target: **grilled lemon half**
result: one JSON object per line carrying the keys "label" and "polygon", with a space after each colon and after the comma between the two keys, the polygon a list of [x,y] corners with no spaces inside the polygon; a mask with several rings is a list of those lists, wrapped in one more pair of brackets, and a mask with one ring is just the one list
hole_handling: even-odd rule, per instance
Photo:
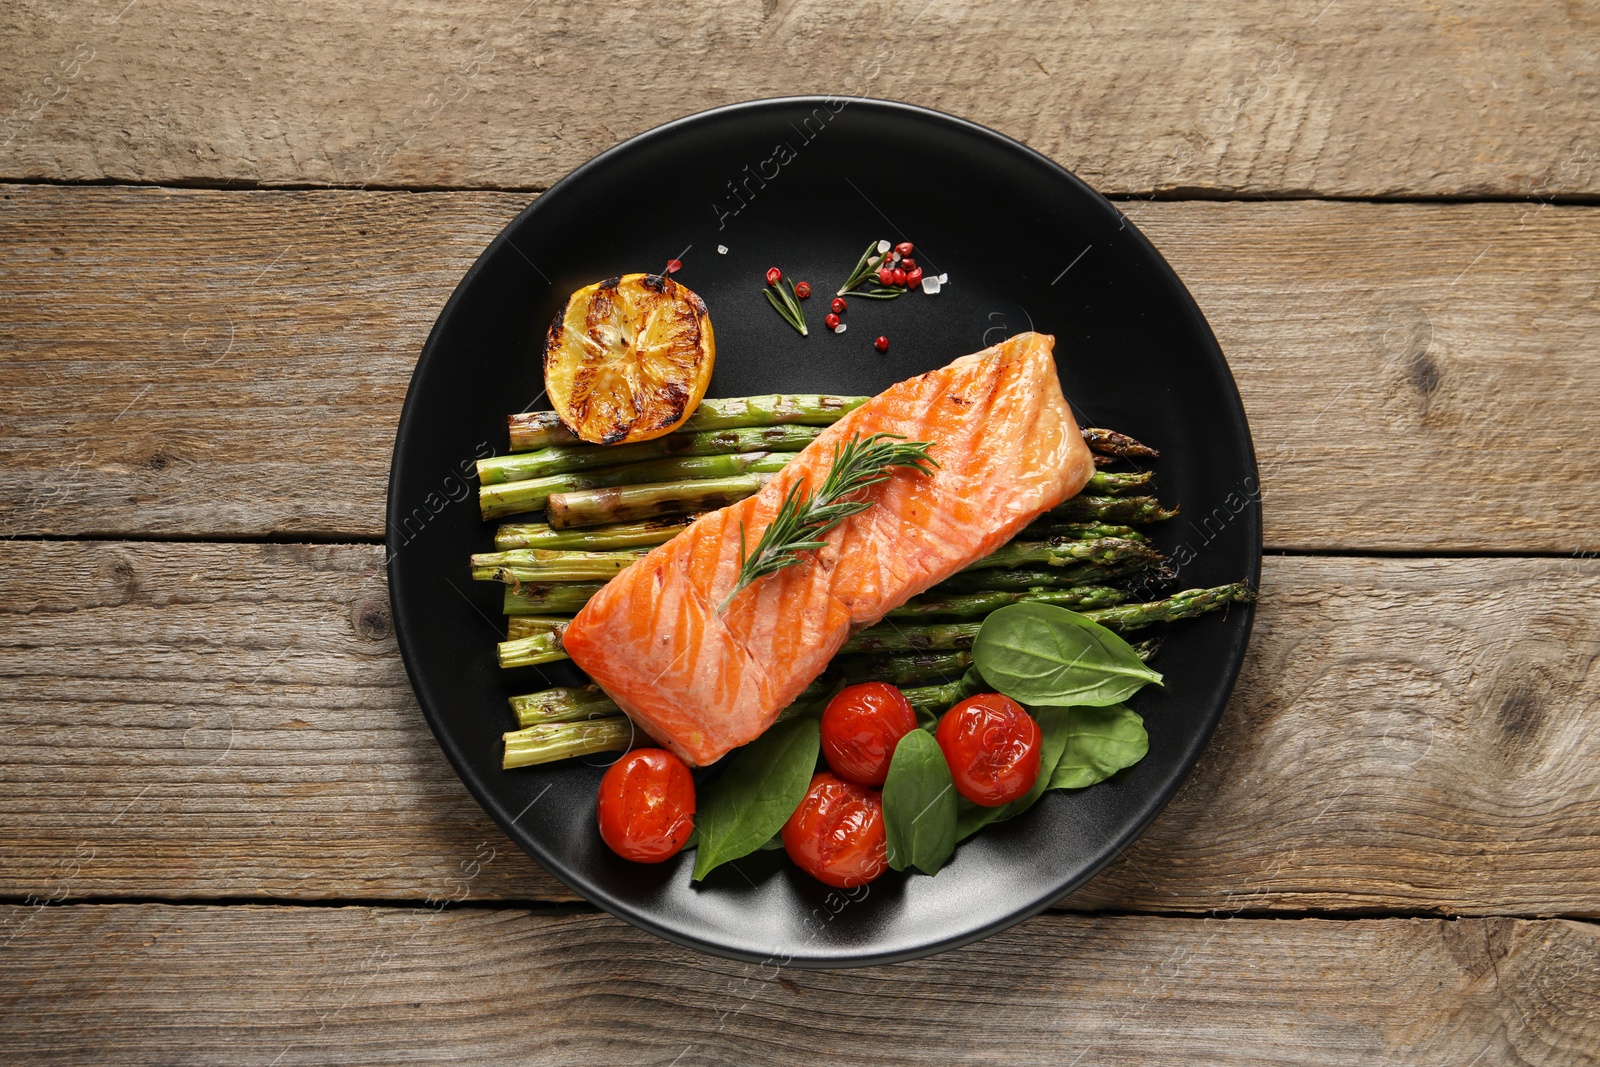
{"label": "grilled lemon half", "polygon": [[611,278],[575,291],[548,330],[544,356],[545,385],[552,406],[565,425],[582,440],[599,444],[614,444],[647,440],[667,434],[682,424],[701,402],[713,371],[716,344],[706,306],[699,296],[664,275],[632,274]]}

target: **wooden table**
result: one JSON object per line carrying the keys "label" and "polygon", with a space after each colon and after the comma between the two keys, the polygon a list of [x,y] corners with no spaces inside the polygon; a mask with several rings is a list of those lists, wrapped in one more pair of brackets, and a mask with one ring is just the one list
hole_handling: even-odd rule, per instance
{"label": "wooden table", "polygon": [[[0,782],[0,1055],[6,1062],[315,1063],[418,1060],[546,1063],[1567,1064],[1600,1058],[1600,443],[1600,6],[1445,0],[1413,10],[1369,0],[1214,5],[717,0],[629,11],[562,0],[217,3],[200,0],[14,0],[0,8],[0,339]],[[434,315],[482,246],[537,192],[595,153],[658,122],[724,102],[810,90],[895,97],[951,111],[1026,141],[1112,196],[1167,255],[1207,313],[1238,379],[1261,457],[1268,554],[1252,651],[1221,729],[1171,807],[1123,857],[1053,911],[972,947],[896,967],[822,973],[741,965],[674,948],[586,906],[507,842],[465,792],[424,726],[396,653],[381,562],[386,465],[407,380]]]}

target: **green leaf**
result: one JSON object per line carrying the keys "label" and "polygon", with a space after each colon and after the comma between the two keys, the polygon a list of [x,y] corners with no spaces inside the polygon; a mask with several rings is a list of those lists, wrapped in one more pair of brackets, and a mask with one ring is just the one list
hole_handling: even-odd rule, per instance
{"label": "green leaf", "polygon": [[956,797],[949,768],[935,737],[922,730],[914,730],[904,735],[896,745],[882,793],[888,863],[898,871],[914,866],[930,875],[936,873],[950,857],[956,842]]}
{"label": "green leaf", "polygon": [[1055,767],[1050,785],[1051,789],[1075,789],[1093,785],[1142,760],[1149,749],[1148,735],[1141,717],[1126,707],[1116,705],[1102,708],[1069,708],[1066,745]]}
{"label": "green leaf", "polygon": [[1104,706],[1118,703],[1150,682],[1160,683],[1163,677],[1143,663],[1126,641],[1108,629],[1075,612],[1054,605],[1022,602],[997,609],[984,620],[971,652],[981,677],[998,691],[1028,706]]}
{"label": "green leaf", "polygon": [[722,864],[762,848],[780,830],[806,794],[820,748],[819,723],[809,716],[778,724],[732,756],[726,770],[702,791],[698,801],[697,826],[699,841],[693,878],[697,881]]}
{"label": "green leaf", "polygon": [[992,687],[988,684],[976,666],[970,666],[959,679],[956,703],[982,693],[994,691]]}
{"label": "green leaf", "polygon": [[995,807],[987,807],[975,804],[963,804],[957,818],[956,841],[963,840],[988,824],[1011,818],[1027,810],[1051,787],[1055,770],[1069,740],[1069,724],[1073,708],[1043,708],[1036,715],[1042,734],[1040,770],[1033,786],[1027,794],[1013,802]]}
{"label": "green leaf", "polygon": [[840,678],[825,695],[809,704],[802,706],[798,711],[791,713],[787,710],[780,714],[780,719],[785,720],[795,717],[808,717],[819,720],[824,711],[836,696],[851,685],[848,679]]}

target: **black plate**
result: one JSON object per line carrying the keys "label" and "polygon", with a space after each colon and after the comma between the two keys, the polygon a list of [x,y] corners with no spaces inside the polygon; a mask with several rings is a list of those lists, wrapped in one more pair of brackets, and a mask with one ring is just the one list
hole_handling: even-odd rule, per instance
{"label": "black plate", "polygon": [[[691,854],[657,866],[632,865],[609,854],[595,831],[595,793],[605,759],[502,772],[500,734],[513,726],[506,697],[577,679],[565,666],[501,673],[492,646],[503,637],[499,586],[469,580],[467,555],[490,547],[493,529],[478,518],[470,474],[473,459],[506,447],[506,414],[541,404],[540,339],[568,292],[608,276],[684,262],[677,278],[707,300],[719,348],[711,397],[793,391],[869,394],[1027,328],[1055,334],[1062,384],[1085,424],[1117,428],[1161,447],[1156,480],[1163,498],[1185,509],[1159,536],[1180,562],[1183,586],[1207,586],[1259,576],[1260,521],[1253,450],[1240,400],[1223,356],[1194,301],[1153,246],[1108,202],[1052,161],[990,130],[941,114],[897,103],[817,97],[751,102],[694,115],[633,138],[582,166],[523,211],[470,268],[437,321],[414,374],[398,430],[387,509],[391,595],[400,648],[421,705],[446,754],[486,811],[544,867],[596,905],[673,941],[742,960],[822,966],[894,962],[970,942],[1034,914],[1079,885],[1132,841],[1173,794],[1213,731],[1239,669],[1254,613],[1247,607],[1176,627],[1156,662],[1168,684],[1134,698],[1152,737],[1148,758],[1111,781],[1074,794],[1050,793],[1027,815],[970,839],[937,877],[889,875],[847,896],[808,879],[779,852],[759,853],[690,885]],[[870,239],[913,240],[920,264],[950,276],[941,295],[852,302],[842,336],[821,327],[827,299]],[[762,299],[763,273],[773,264],[817,287],[807,307],[813,333],[802,340]],[[892,342],[883,356],[871,344],[880,333]]]}

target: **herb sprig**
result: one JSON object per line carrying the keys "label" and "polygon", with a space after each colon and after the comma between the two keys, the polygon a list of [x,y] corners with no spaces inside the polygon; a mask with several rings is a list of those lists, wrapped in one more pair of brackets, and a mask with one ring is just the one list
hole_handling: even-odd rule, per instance
{"label": "herb sprig", "polygon": [[893,250],[886,241],[875,241],[870,244],[850,273],[846,281],[837,292],[836,296],[853,296],[871,299],[895,299],[904,294],[907,289],[881,286],[859,290],[855,287],[870,281],[876,281],[879,270],[888,262]]}
{"label": "herb sprig", "polygon": [[738,581],[718,609],[723,611],[741,590],[758,579],[801,562],[799,553],[823,547],[821,537],[848,517],[872,507],[873,501],[847,499],[861,490],[889,479],[893,468],[913,469],[927,476],[940,465],[927,454],[933,443],[908,441],[898,434],[876,433],[864,438],[857,434],[835,448],[833,460],[820,490],[808,496],[803,494],[803,482],[792,485],[772,522],[767,526],[753,553],[746,551],[744,528],[741,523],[741,566]]}
{"label": "herb sprig", "polygon": [[773,268],[768,273],[768,285],[763,291],[767,299],[782,318],[798,331],[803,336],[808,336],[808,331],[804,314],[792,281]]}

